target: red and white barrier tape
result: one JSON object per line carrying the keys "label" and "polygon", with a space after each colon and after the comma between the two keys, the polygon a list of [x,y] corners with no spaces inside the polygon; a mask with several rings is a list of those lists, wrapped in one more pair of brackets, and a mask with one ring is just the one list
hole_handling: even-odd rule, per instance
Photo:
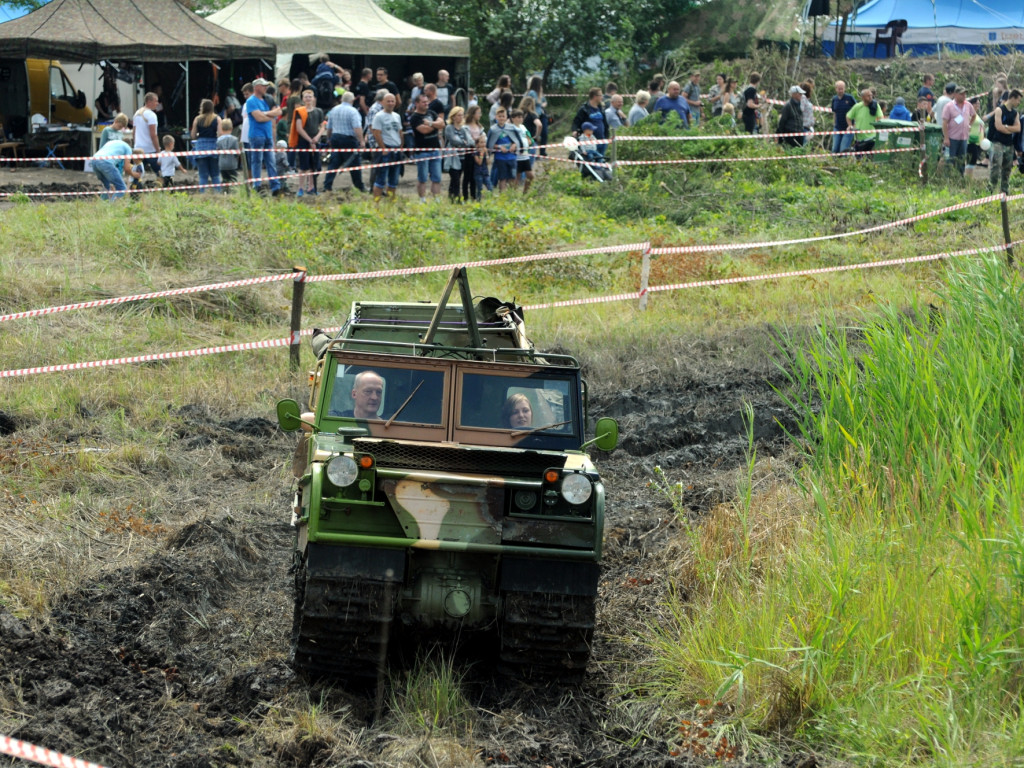
{"label": "red and white barrier tape", "polygon": [[694,141],[717,140],[744,140],[789,137],[824,136],[839,134],[847,135],[866,134],[876,134],[880,132],[897,133],[919,133],[920,128],[908,127],[894,128],[877,128],[858,130],[831,130],[788,133],[748,134],[750,133],[732,134],[661,136],[650,136],[616,135],[614,140],[626,142],[639,141]]}
{"label": "red and white barrier tape", "polygon": [[[1017,241],[1009,244],[915,257],[910,257],[851,265],[815,268],[760,275],[718,279],[649,287],[646,292],[666,291],[737,284],[890,266],[911,264],[994,251],[1004,251],[1024,241]],[[195,349],[94,361],[0,371],[0,379],[40,374],[92,369],[128,364],[186,358],[230,352],[291,346],[295,340],[293,335],[284,338]],[[639,299],[644,292],[635,291],[610,296],[576,299],[524,306],[524,309],[537,310]],[[311,334],[311,329],[297,332],[300,336]]]}
{"label": "red and white barrier tape", "polygon": [[287,273],[278,275],[243,279],[218,283],[180,288],[76,303],[0,315],[0,322],[47,315],[80,309],[101,307],[158,298],[233,288],[266,283],[293,280],[295,275],[304,273]]}
{"label": "red and white barrier tape", "polygon": [[28,163],[62,161],[86,161],[99,159],[114,161],[154,159],[171,155],[178,157],[203,157],[225,155],[238,155],[242,152],[255,153],[281,152],[286,153],[319,153],[323,154],[338,153],[437,152],[446,155],[473,152],[472,148],[463,148],[447,147],[430,150],[426,150],[413,147],[404,147],[400,149],[367,147],[363,148],[338,148],[326,147],[304,148],[244,148],[240,150],[191,150],[170,152],[136,153],[98,158],[94,155],[86,156],[20,157],[0,157],[0,163],[14,163],[19,162]]}
{"label": "red and white barrier tape", "polygon": [[0,379],[47,373],[51,373],[101,368],[120,365],[160,361],[202,356],[227,352],[233,352],[291,346],[292,338],[290,337],[254,342],[232,344],[181,351],[150,354],[86,362],[34,367],[11,370],[0,371]]}
{"label": "red and white barrier tape", "polygon": [[[672,246],[653,248],[649,242],[623,244],[460,263],[379,270],[366,272],[319,275],[312,276],[304,272],[296,272],[195,286],[89,301],[0,315],[0,322],[41,316],[79,309],[108,306],[137,301],[284,281],[321,282],[358,280],[448,271],[457,266],[472,268],[581,256],[649,250],[652,255],[662,255],[704,252],[718,252],[756,248],[778,247],[847,238],[897,228],[918,221],[959,210],[975,207],[1003,199],[1002,193],[968,201],[855,231],[787,240],[704,245]],[[1005,197],[1007,201],[1024,200],[1024,194]]]}
{"label": "red and white barrier tape", "polygon": [[919,147],[909,147],[905,148],[890,148],[842,153],[837,155],[832,153],[798,154],[791,154],[775,156],[757,157],[684,158],[665,160],[654,160],[618,161],[614,167],[627,166],[686,164],[703,163],[746,162],[786,161],[790,160],[845,157],[859,157],[867,155],[907,152],[920,152]]}
{"label": "red and white barrier tape", "polygon": [[[647,293],[768,281],[778,279],[809,276],[890,266],[896,266],[933,261],[996,251],[1003,251],[1020,244],[1024,241],[1016,241],[1011,243],[944,253],[913,257],[909,257],[857,264],[815,268],[760,275],[717,279],[648,287]],[[637,300],[643,296],[642,290],[609,296],[575,299],[531,305],[524,305],[524,310],[539,310],[629,300]]]}
{"label": "red and white barrier tape", "polygon": [[0,753],[8,755],[16,758],[20,758],[56,768],[103,768],[103,766],[77,758],[71,757],[55,751],[36,746],[27,742],[0,735]]}

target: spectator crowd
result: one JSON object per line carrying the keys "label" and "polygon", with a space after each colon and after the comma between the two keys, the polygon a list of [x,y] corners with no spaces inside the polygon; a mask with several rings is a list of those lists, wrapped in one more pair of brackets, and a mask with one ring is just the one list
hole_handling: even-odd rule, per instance
{"label": "spectator crowd", "polygon": [[[447,196],[453,201],[478,200],[485,191],[529,190],[538,156],[545,155],[550,119],[542,78],[531,77],[524,94],[513,95],[511,78],[505,74],[481,100],[469,89],[459,107],[448,71],[438,70],[434,83],[415,73],[405,98],[384,67],[363,69],[355,82],[351,73],[321,53],[312,79],[306,75],[274,84],[260,77],[241,87],[241,100],[231,89],[219,107],[204,98],[189,130],[201,191],[236,181],[244,151],[253,189],[281,195],[290,173],[298,172],[296,195],[332,194],[338,173],[349,172],[353,189],[379,199],[395,195],[408,160],[415,165],[417,195],[421,201],[442,195],[443,174],[448,174]],[[756,134],[770,134],[773,105],[781,105],[773,128],[778,142],[789,147],[803,146],[817,125],[816,112],[831,112],[831,152],[838,154],[871,152],[879,138],[875,123],[886,117],[886,107],[870,87],[851,95],[843,81],[836,81],[829,109],[815,106],[813,78],[791,86],[784,103],[769,100],[758,71],[750,73],[741,89],[736,79],[719,73],[706,93],[702,89],[702,72],[692,71],[684,84],[658,74],[627,103],[614,82],[590,89],[571,121],[571,135],[588,139],[586,156],[598,160],[616,131],[649,120],[675,120],[684,131],[703,125]],[[1010,87],[1006,75],[999,75],[987,97],[969,97],[964,87],[949,82],[937,98],[933,76],[925,75],[911,110],[903,97],[894,98],[887,119],[942,128],[942,160],[962,173],[976,166],[989,164],[991,188],[1006,191],[1014,163],[1024,172],[1019,89]],[[91,167],[113,198],[127,191],[123,173],[138,187],[147,169],[169,187],[181,165],[173,152],[174,140],[160,149],[157,132],[160,94],[152,91],[131,120],[119,112],[105,131]],[[121,138],[129,122],[134,123],[134,148]],[[127,156],[138,154],[160,154],[137,163]]]}

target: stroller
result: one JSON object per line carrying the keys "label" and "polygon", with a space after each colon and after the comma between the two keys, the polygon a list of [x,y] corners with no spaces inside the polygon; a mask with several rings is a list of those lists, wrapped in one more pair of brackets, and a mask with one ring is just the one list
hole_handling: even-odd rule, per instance
{"label": "stroller", "polygon": [[580,146],[579,142],[572,136],[566,136],[562,144],[568,151],[569,159],[575,163],[580,169],[582,178],[589,180],[595,180],[602,183],[611,180],[613,173],[603,154],[597,152],[594,145],[589,145]]}

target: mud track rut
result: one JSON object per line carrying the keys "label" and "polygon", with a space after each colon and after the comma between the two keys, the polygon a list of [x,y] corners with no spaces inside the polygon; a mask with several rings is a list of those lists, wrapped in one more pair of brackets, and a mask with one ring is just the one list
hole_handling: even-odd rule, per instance
{"label": "mud track rut", "polygon": [[[204,477],[152,479],[156,483],[192,482],[185,505],[160,517],[193,520],[169,532],[140,562],[110,568],[76,592],[64,596],[45,622],[26,622],[0,610],[0,732],[110,766],[319,765],[394,765],[382,755],[386,723],[372,724],[373,702],[295,676],[288,664],[292,617],[291,530],[287,524],[291,490],[284,479],[294,439],[260,416],[218,422],[201,403],[178,410],[180,465]],[[537,687],[533,681],[493,677],[477,667],[470,668],[467,694],[480,713],[473,737],[479,765],[489,758],[517,765],[649,766],[679,763],[657,737],[658,713],[646,713],[641,724],[608,720],[619,670],[641,663],[644,650],[622,638],[650,616],[664,592],[667,574],[651,570],[652,556],[675,535],[676,524],[670,506],[645,487],[655,463],[691,488],[687,501],[694,516],[733,493],[734,469],[742,464],[746,439],[742,415],[745,400],[755,407],[755,432],[761,453],[783,449],[787,414],[768,383],[771,367],[762,361],[748,367],[714,365],[668,386],[591,397],[591,415],[617,416],[623,431],[621,447],[611,455],[595,454],[608,488],[606,547],[592,658],[583,684],[573,688]],[[352,742],[345,747],[301,739],[295,730],[259,726],[305,698],[315,702],[326,696],[353,722]]]}

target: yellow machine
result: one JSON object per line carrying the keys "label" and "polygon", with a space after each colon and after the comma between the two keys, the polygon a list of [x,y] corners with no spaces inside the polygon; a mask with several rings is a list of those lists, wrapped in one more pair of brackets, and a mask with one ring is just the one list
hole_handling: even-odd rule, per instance
{"label": "yellow machine", "polygon": [[20,138],[28,131],[31,115],[42,114],[48,122],[86,124],[92,121],[92,112],[82,91],[76,90],[59,61],[42,59],[0,59],[0,114],[6,132],[14,138]]}

